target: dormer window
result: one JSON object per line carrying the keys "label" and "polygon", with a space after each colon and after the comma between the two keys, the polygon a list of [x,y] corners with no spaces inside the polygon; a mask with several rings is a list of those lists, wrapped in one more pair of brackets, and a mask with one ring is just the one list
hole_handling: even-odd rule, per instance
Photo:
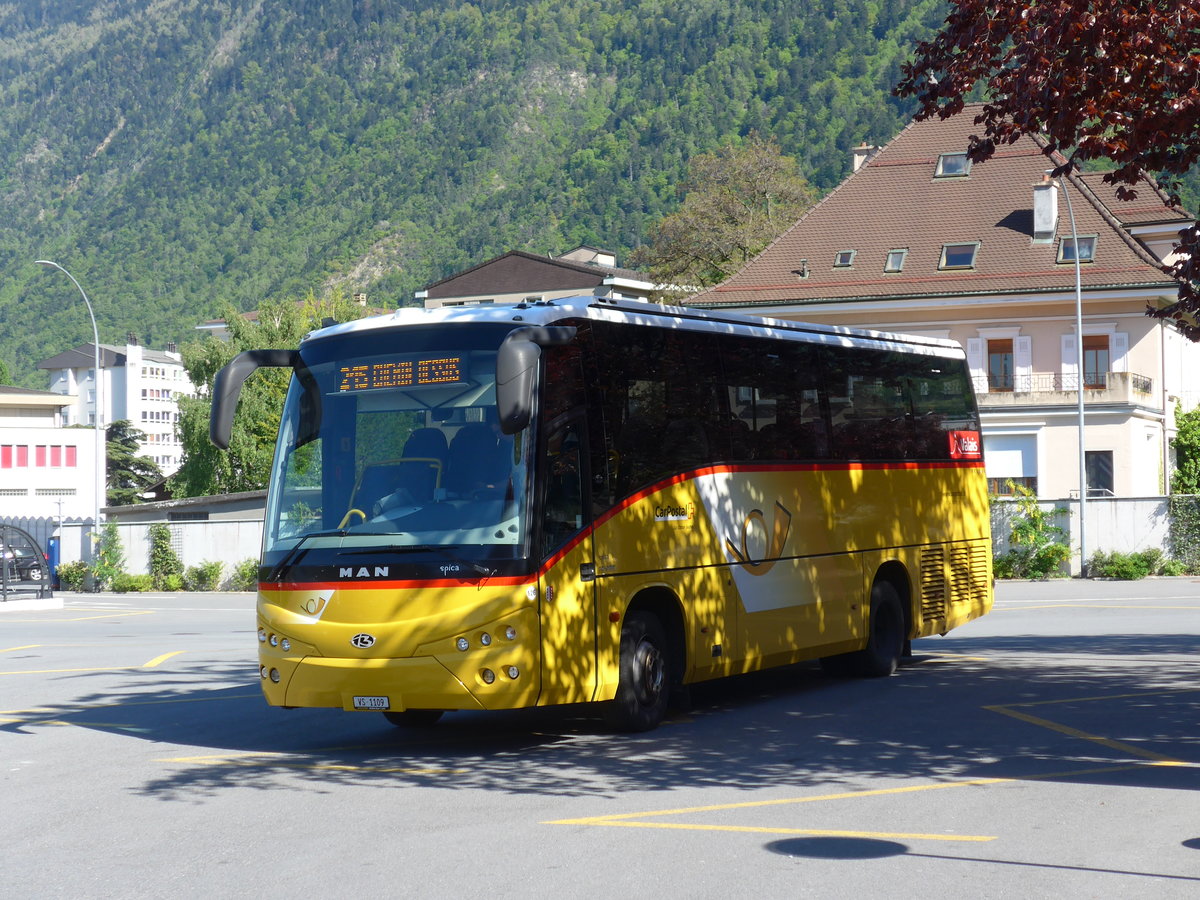
{"label": "dormer window", "polygon": [[976,254],[979,246],[978,241],[977,242],[963,243],[944,244],[939,265],[939,270],[973,269],[975,265]]}
{"label": "dormer window", "polygon": [[902,271],[908,250],[906,249],[894,249],[889,251],[886,258],[884,271],[887,273],[897,273]]}
{"label": "dormer window", "polygon": [[[1094,259],[1096,235],[1078,236],[1078,258],[1080,263],[1091,263]],[[1074,263],[1076,259],[1076,242],[1074,238],[1068,237],[1062,237],[1059,244],[1057,263]]]}
{"label": "dormer window", "polygon": [[849,267],[852,265],[856,251],[854,250],[843,250],[837,252],[835,255],[834,267]]}
{"label": "dormer window", "polygon": [[970,174],[970,161],[966,152],[940,154],[935,172],[935,177],[940,178],[965,177]]}

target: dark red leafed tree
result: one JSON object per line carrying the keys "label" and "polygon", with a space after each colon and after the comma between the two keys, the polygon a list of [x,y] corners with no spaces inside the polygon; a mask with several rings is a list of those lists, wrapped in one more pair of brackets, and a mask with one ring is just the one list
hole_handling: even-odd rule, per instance
{"label": "dark red leafed tree", "polygon": [[[895,93],[919,100],[918,119],[957,114],[976,84],[984,85],[988,99],[975,121],[982,133],[973,137],[968,151],[973,161],[982,161],[1023,134],[1041,134],[1048,140],[1047,154],[1058,152],[1067,160],[1055,170],[1060,175],[1089,160],[1110,160],[1116,167],[1104,175],[1123,200],[1137,196],[1134,187],[1143,173],[1154,173],[1173,204],[1179,204],[1177,178],[1200,160],[1200,2],[1196,0],[1046,0],[1042,2],[1007,2],[1003,0],[953,0],[944,27],[933,41],[919,43],[913,63],[906,64]],[[1194,225],[1180,232],[1181,261],[1164,269],[1181,283],[1178,300],[1162,309],[1149,309],[1148,314],[1173,320],[1187,337],[1200,342],[1200,229]]]}

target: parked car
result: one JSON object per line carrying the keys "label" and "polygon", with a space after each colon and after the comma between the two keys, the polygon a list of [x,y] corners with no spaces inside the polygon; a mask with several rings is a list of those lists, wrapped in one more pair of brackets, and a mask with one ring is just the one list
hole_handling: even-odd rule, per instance
{"label": "parked car", "polygon": [[11,546],[0,544],[0,556],[4,561],[9,580],[39,582],[45,579],[47,575],[47,566],[45,556],[29,545],[13,542]]}

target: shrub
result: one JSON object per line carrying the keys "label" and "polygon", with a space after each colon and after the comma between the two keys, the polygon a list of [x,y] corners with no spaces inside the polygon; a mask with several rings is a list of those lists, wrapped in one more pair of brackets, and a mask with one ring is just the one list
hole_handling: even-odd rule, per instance
{"label": "shrub", "polygon": [[152,576],[148,574],[136,574],[119,573],[112,579],[112,591],[121,593],[140,592],[154,590],[154,584]]}
{"label": "shrub", "polygon": [[124,571],[125,559],[117,524],[113,522],[106,522],[102,527],[98,539],[96,557],[91,566],[90,570],[95,581],[94,590],[99,592],[110,588],[115,578]]}
{"label": "shrub", "polygon": [[87,564],[80,560],[70,562],[60,563],[57,568],[57,573],[61,586],[65,589],[80,592],[84,590],[84,583],[89,570]]}
{"label": "shrub", "polygon": [[184,576],[181,574],[169,574],[164,577],[160,590],[173,592],[184,590]]}
{"label": "shrub", "polygon": [[179,576],[180,586],[182,586],[183,565],[171,546],[171,535],[169,527],[162,523],[150,524],[148,531],[151,545],[149,570],[156,589],[173,590],[165,586],[169,576]]}
{"label": "shrub", "polygon": [[1067,511],[1060,508],[1045,510],[1040,507],[1032,490],[1009,481],[1009,485],[1015,496],[1019,515],[1014,517],[1010,535],[1012,549],[993,558],[993,575],[998,578],[1043,578],[1062,574],[1062,565],[1071,557],[1071,549],[1065,541],[1066,531],[1052,521],[1053,517],[1063,514]]}
{"label": "shrub", "polygon": [[1106,554],[1100,551],[1094,553],[1088,563],[1088,574],[1093,577],[1103,577],[1124,580],[1137,580],[1151,575],[1168,574],[1184,574],[1187,567],[1179,561],[1167,559],[1160,548],[1150,548],[1145,550],[1128,554],[1116,551]]}
{"label": "shrub", "polygon": [[237,591],[253,591],[257,589],[258,579],[258,561],[254,559],[246,559],[236,564],[230,579],[230,589]]}
{"label": "shrub", "polygon": [[184,586],[187,590],[196,591],[209,591],[216,590],[219,584],[223,565],[218,561],[204,561],[195,566],[188,567],[183,575]]}

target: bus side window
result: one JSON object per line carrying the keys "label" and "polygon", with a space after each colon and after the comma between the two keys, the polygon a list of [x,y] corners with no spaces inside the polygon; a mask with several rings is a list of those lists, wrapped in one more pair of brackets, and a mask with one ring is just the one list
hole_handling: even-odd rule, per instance
{"label": "bus side window", "polygon": [[553,433],[547,440],[544,458],[546,488],[542,514],[541,549],[543,559],[560,547],[583,527],[586,518],[584,506],[584,462],[581,451],[583,444],[580,434],[581,423],[573,422]]}

